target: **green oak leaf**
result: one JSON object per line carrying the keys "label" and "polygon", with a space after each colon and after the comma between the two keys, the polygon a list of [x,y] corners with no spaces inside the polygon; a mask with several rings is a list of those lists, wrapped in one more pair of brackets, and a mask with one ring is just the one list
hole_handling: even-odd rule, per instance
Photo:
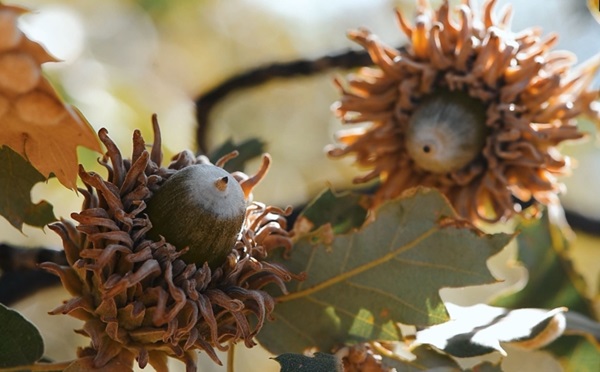
{"label": "green oak leaf", "polygon": [[576,335],[565,335],[544,349],[550,352],[556,357],[563,367],[565,371],[590,372],[594,372],[598,370],[598,366],[600,366],[600,353],[597,342],[589,338]]}
{"label": "green oak leaf", "polygon": [[285,353],[273,358],[275,360],[281,365],[281,372],[343,372],[343,367],[340,361],[334,356],[330,354],[316,352],[313,357],[306,356],[301,354]]}
{"label": "green oak leaf", "polygon": [[554,307],[565,306],[570,309],[566,314],[567,323],[564,335],[544,349],[555,355],[566,371],[595,371],[600,362],[600,325],[593,320],[596,316],[592,301],[585,296],[586,290],[585,280],[575,271],[569,256],[569,241],[564,235],[560,227],[552,224],[546,213],[540,219],[524,221],[519,226],[520,233],[517,237],[519,261],[528,269],[529,277],[527,285],[519,292],[502,297],[494,301],[494,305],[514,308],[534,306],[539,307]]}
{"label": "green oak leaf", "polygon": [[43,353],[44,347],[42,338],[37,328],[16,311],[15,311],[1,304],[0,305],[0,368],[4,368],[29,365],[33,364],[41,358]]}
{"label": "green oak leaf", "polygon": [[238,156],[228,161],[223,167],[223,168],[229,172],[239,171],[243,170],[246,163],[247,162],[259,156],[264,153],[265,143],[257,139],[253,138],[244,141],[236,145],[231,139],[228,140],[210,154],[209,158],[212,163],[216,163],[220,158],[234,151],[238,151]]}
{"label": "green oak leaf", "polygon": [[531,307],[544,308],[568,307],[570,311],[575,311],[593,318],[594,314],[590,300],[585,297],[586,285],[584,279],[576,272],[568,255],[569,243],[560,227],[552,224],[545,212],[542,218],[525,220],[518,227],[519,232],[517,236],[518,252],[518,259],[528,270],[529,278],[525,287],[518,292],[498,298],[492,304],[496,306],[510,308],[527,308]]}
{"label": "green oak leaf", "polygon": [[346,191],[337,193],[327,188],[305,207],[298,217],[295,228],[313,231],[326,224],[330,224],[334,233],[339,234],[349,232],[351,229],[360,227],[364,223],[367,213],[367,209],[364,203],[360,202],[365,198],[365,195]]}
{"label": "green oak leaf", "polygon": [[32,226],[43,227],[51,222],[56,221],[53,211],[53,206],[44,200],[34,205],[31,201],[31,189],[35,184],[46,180],[44,176],[29,163],[18,154],[7,146],[2,146],[0,150],[0,215],[4,216],[13,226],[21,231],[24,223]]}
{"label": "green oak leaf", "polygon": [[308,279],[288,286],[290,293],[277,298],[278,303],[273,314],[275,321],[265,325],[257,337],[260,343],[276,355],[285,352],[301,352],[305,349],[314,347],[327,352],[335,345],[357,341],[380,340],[397,340],[401,337],[394,322],[419,325],[440,323],[449,320],[438,291],[444,287],[455,287],[491,283],[495,280],[486,267],[487,259],[501,250],[512,238],[507,234],[486,235],[458,218],[446,199],[437,191],[429,189],[417,189],[413,194],[385,204],[375,211],[375,219],[359,230],[344,235],[328,236],[331,241],[319,236],[323,229],[300,239],[295,243],[290,260],[274,255],[272,260],[281,262],[293,272],[306,272]]}

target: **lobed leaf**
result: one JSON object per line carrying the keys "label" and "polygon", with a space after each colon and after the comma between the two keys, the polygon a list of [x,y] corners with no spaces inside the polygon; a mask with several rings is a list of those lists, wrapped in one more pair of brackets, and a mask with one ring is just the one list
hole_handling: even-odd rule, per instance
{"label": "lobed leaf", "polygon": [[41,201],[34,205],[31,200],[31,190],[36,183],[45,181],[45,177],[36,170],[32,165],[11,149],[5,146],[0,146],[0,189],[2,192],[0,195],[0,215],[4,216],[15,228],[21,230],[24,223],[33,226],[42,227],[56,220],[53,211],[52,205],[45,201]]}
{"label": "lobed leaf", "polygon": [[375,212],[375,219],[360,230],[344,235],[333,236],[331,241],[319,240],[319,231],[299,239],[295,244],[291,258],[287,260],[279,256],[273,259],[284,264],[293,272],[307,272],[308,280],[288,286],[290,293],[278,298],[278,303],[273,314],[276,321],[266,324],[258,335],[259,342],[273,353],[301,352],[305,349],[315,347],[326,352],[336,345],[356,341],[381,340],[398,340],[401,336],[394,325],[396,321],[407,324],[434,324],[446,321],[448,317],[438,292],[441,287],[454,287],[490,283],[495,281],[486,266],[486,260],[501,250],[512,237],[504,234],[486,235],[458,218],[445,198],[435,190],[419,189],[412,194],[385,204]]}
{"label": "lobed leaf", "polygon": [[471,306],[463,307],[448,303],[447,306],[452,315],[452,320],[417,332],[415,344],[429,344],[453,356],[463,358],[485,355],[496,351],[506,355],[501,343],[512,343],[527,349],[537,349],[553,341],[563,333],[566,321],[564,314],[567,308],[557,308],[552,310],[538,309],[522,309],[512,310],[490,306],[482,304]]}
{"label": "lobed leaf", "polygon": [[554,354],[566,370],[581,371],[595,371],[600,362],[600,325],[595,320],[597,316],[593,300],[586,296],[586,283],[580,274],[576,272],[569,255],[569,240],[565,237],[561,228],[552,224],[546,212],[543,217],[537,220],[523,221],[519,227],[520,233],[517,237],[518,249],[518,259],[529,271],[529,280],[526,286],[519,292],[499,298],[493,303],[498,306],[513,307],[542,306],[546,307],[565,306],[569,308],[566,317],[567,323],[564,335],[544,349]]}
{"label": "lobed leaf", "polygon": [[6,35],[0,46],[0,146],[7,146],[29,161],[46,179],[53,173],[62,184],[71,189],[75,189],[78,169],[76,146],[83,146],[99,152],[101,148],[93,129],[78,111],[64,103],[41,72],[41,63],[57,61],[41,45],[27,38],[18,28],[17,19],[24,9],[0,4],[0,13],[5,24],[2,30]]}
{"label": "lobed leaf", "polygon": [[496,306],[510,308],[527,308],[534,307],[543,308],[568,307],[570,311],[575,311],[594,318],[594,313],[592,303],[584,294],[586,290],[586,285],[584,280],[575,270],[569,257],[569,242],[560,227],[552,225],[546,212],[541,218],[523,221],[517,229],[521,232],[517,235],[518,251],[518,259],[528,270],[529,278],[525,287],[519,292],[498,298],[492,304]]}

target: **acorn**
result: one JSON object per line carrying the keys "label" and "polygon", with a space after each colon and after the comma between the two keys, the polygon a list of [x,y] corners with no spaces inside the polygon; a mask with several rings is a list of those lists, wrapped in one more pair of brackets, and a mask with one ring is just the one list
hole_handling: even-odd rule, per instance
{"label": "acorn", "polygon": [[490,130],[485,124],[485,109],[482,102],[475,98],[468,96],[465,92],[440,90],[423,100],[408,121],[408,126],[406,134],[406,150],[415,163],[419,168],[435,173],[448,173],[460,170],[473,161],[481,153]]}
{"label": "acorn", "polygon": [[152,224],[152,228],[147,235],[154,240],[159,240],[161,236],[179,250],[189,248],[181,257],[186,263],[194,263],[200,268],[206,261],[211,269],[221,266],[228,255],[233,249],[244,222],[247,202],[241,186],[232,175],[220,167],[210,164],[195,164],[182,169],[170,177],[154,194],[147,202],[146,212]]}

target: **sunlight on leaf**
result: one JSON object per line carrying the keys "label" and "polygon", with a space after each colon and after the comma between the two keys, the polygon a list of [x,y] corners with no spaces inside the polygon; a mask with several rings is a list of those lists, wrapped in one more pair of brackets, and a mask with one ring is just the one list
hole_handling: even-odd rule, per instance
{"label": "sunlight on leaf", "polygon": [[524,349],[537,349],[553,341],[563,333],[566,321],[564,314],[567,308],[558,308],[550,311],[543,309],[522,309],[512,310],[490,306],[482,304],[473,306],[465,307],[447,303],[447,307],[452,316],[451,321],[417,332],[415,344],[429,344],[451,355],[462,358],[484,355],[497,351],[506,356],[506,351],[502,347],[501,343],[513,343]]}
{"label": "sunlight on leaf", "polygon": [[0,368],[4,368],[32,364],[41,358],[44,350],[43,340],[37,328],[17,312],[6,307],[0,303]]}
{"label": "sunlight on leaf", "polygon": [[486,235],[458,219],[445,198],[436,190],[420,189],[409,196],[386,204],[376,211],[376,219],[357,232],[333,237],[332,243],[313,242],[315,235],[309,235],[296,242],[291,259],[275,258],[276,261],[282,262],[293,272],[307,272],[307,281],[288,286],[290,294],[279,297],[274,313],[275,321],[267,324],[258,336],[259,342],[273,353],[297,352],[313,346],[327,352],[334,344],[356,341],[381,340],[397,340],[401,336],[391,324],[395,321],[407,324],[435,324],[449,320],[438,292],[441,287],[455,287],[491,283],[495,281],[486,266],[486,260],[501,250],[512,237],[506,234]]}
{"label": "sunlight on leaf", "polygon": [[0,197],[0,215],[4,216],[15,228],[21,230],[24,223],[32,226],[41,227],[56,220],[53,211],[52,205],[45,201],[41,201],[34,205],[31,200],[31,189],[36,183],[45,181],[45,177],[41,174],[19,155],[9,148],[0,146],[0,190],[2,190]]}
{"label": "sunlight on leaf", "polygon": [[0,18],[3,22],[2,35],[0,39],[0,146],[4,145],[8,146],[28,161],[47,179],[53,173],[63,185],[75,190],[78,166],[76,146],[83,146],[101,152],[99,142],[92,128],[78,111],[64,104],[50,84],[42,75],[41,63],[56,61],[41,45],[28,39],[17,27],[18,16],[26,11],[22,8],[0,5]]}
{"label": "sunlight on leaf", "polygon": [[[523,222],[519,229],[521,231],[517,238],[519,249],[518,259],[529,270],[529,281],[524,289],[514,294],[502,297],[493,303],[498,306],[515,308],[524,307],[552,307],[567,306],[570,311],[566,314],[567,320],[565,334],[582,334],[591,339],[594,333],[598,337],[598,324],[592,320],[597,316],[590,299],[585,296],[586,290],[586,285],[582,277],[575,270],[569,256],[569,242],[558,227],[551,224],[546,214],[542,218]],[[592,342],[581,336],[564,335],[544,349],[553,353],[567,370],[580,371],[595,371],[598,364],[597,360],[600,353],[598,341]],[[574,369],[568,366],[579,366]]]}

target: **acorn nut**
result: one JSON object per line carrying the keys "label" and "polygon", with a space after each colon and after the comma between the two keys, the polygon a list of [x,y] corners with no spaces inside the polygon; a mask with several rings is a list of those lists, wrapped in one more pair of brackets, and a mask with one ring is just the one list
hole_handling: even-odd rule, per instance
{"label": "acorn nut", "polygon": [[162,235],[167,242],[175,246],[179,250],[189,246],[189,251],[181,256],[186,263],[194,263],[200,268],[206,261],[212,269],[220,266],[232,250],[243,225],[246,209],[246,201],[241,186],[232,175],[220,167],[209,164],[195,164],[182,169],[170,177],[154,194],[147,202],[146,212],[152,224],[152,228],[147,234],[152,240],[159,240]]}
{"label": "acorn nut", "polygon": [[457,171],[469,164],[480,154],[484,146],[489,130],[485,123],[485,109],[482,102],[459,91],[441,91],[433,94],[422,102],[412,115],[409,121],[406,136],[406,149],[416,165],[425,170],[434,173],[448,173]]}

